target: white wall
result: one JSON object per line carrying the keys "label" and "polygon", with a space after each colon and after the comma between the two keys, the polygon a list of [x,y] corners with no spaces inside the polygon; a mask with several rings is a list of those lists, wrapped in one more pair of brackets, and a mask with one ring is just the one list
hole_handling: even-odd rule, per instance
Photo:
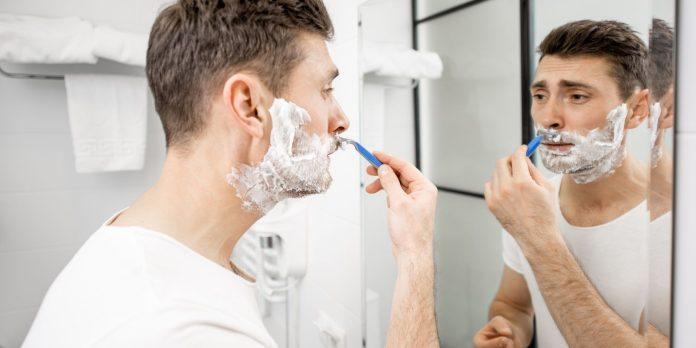
{"label": "white wall", "polygon": [[696,341],[696,287],[696,273],[693,268],[696,263],[696,233],[696,216],[693,212],[696,208],[696,162],[693,155],[696,150],[696,108],[692,100],[696,93],[696,67],[694,63],[696,59],[696,4],[692,1],[681,0],[679,3],[677,43],[678,57],[677,65],[678,83],[676,116],[677,120],[676,135],[677,152],[675,193],[676,197],[675,216],[675,266],[674,275],[675,279],[674,320],[674,347],[696,347]]}
{"label": "white wall", "polygon": [[[0,78],[0,228],[0,347],[17,347],[22,342],[48,286],[82,243],[105,220],[116,211],[126,206],[158,177],[164,154],[164,143],[160,125],[150,103],[146,165],[143,171],[97,174],[75,174],[63,81],[35,81]],[[157,4],[155,0],[105,1],[72,0],[57,2],[45,0],[32,2],[6,1],[0,2],[0,12],[53,16],[77,15],[94,22],[133,32],[147,33]],[[95,67],[67,66],[20,66],[3,64],[7,70],[32,72],[39,71],[59,73],[82,70],[143,75],[141,71],[115,64],[101,63]]]}
{"label": "white wall", "polygon": [[[144,171],[80,175],[75,173],[63,82],[18,80],[0,77],[0,224],[0,344],[3,348],[16,347],[22,342],[48,286],[87,237],[114,212],[126,206],[157,179],[165,155],[163,135],[159,121],[150,104],[146,166]],[[332,169],[334,184],[327,194],[311,198],[308,270],[298,289],[299,309],[296,318],[300,347],[320,347],[319,334],[312,323],[322,311],[347,330],[347,347],[361,346],[360,197],[358,155],[352,152],[339,152],[333,158]],[[147,34],[160,6],[160,0],[67,0],[63,1],[38,0],[30,2],[0,1],[0,12],[56,17],[78,16],[99,24],[107,24],[122,30]],[[358,137],[357,1],[333,0],[325,1],[336,26],[336,38],[330,45],[330,52],[341,72],[335,84],[336,96],[352,122],[348,137]],[[31,66],[3,65],[7,70],[57,73],[82,71],[141,74],[137,69],[101,62],[96,66]]]}

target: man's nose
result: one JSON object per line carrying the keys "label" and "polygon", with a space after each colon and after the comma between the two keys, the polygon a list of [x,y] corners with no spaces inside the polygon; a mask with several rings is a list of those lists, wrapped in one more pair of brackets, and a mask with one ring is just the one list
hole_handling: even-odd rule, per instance
{"label": "man's nose", "polygon": [[335,134],[340,134],[346,131],[350,126],[350,122],[340,105],[334,98],[332,103],[334,104],[332,113],[330,117],[329,128],[329,132]]}
{"label": "man's nose", "polygon": [[536,122],[540,124],[543,128],[550,129],[561,129],[564,127],[563,108],[559,103],[553,101],[548,103],[542,108],[536,112]]}

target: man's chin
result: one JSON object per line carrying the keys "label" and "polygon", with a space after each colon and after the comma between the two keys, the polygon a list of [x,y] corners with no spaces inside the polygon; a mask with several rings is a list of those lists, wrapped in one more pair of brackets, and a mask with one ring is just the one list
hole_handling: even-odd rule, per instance
{"label": "man's chin", "polygon": [[333,180],[329,175],[327,180],[314,187],[306,187],[299,189],[295,189],[286,193],[292,198],[299,198],[312,195],[321,194],[327,192],[331,185]]}

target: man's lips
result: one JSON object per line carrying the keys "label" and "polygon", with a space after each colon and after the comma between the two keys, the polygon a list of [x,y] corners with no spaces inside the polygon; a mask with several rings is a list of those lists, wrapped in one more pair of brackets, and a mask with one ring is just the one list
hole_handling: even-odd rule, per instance
{"label": "man's lips", "polygon": [[545,147],[550,150],[560,152],[565,152],[570,150],[574,145],[575,144],[567,143],[542,143],[544,147]]}

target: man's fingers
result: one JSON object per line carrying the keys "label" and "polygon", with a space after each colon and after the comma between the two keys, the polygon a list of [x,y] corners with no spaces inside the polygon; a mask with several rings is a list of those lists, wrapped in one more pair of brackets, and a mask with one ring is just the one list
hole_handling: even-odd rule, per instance
{"label": "man's fingers", "polygon": [[495,316],[489,323],[498,334],[502,336],[511,337],[513,336],[512,328],[507,320],[499,316]]}
{"label": "man's fingers", "polygon": [[416,181],[423,180],[427,180],[423,174],[414,166],[410,163],[397,157],[381,152],[377,151],[373,153],[379,160],[385,164],[389,165],[395,172],[399,173],[399,177],[401,181],[404,186],[408,187],[411,182]]}
{"label": "man's fingers", "polygon": [[478,333],[474,338],[474,348],[514,348],[514,343],[511,338],[505,337],[491,337],[481,333]]}
{"label": "man's fingers", "polygon": [[531,179],[529,167],[528,169],[528,164],[526,154],[527,146],[522,144],[511,157],[513,173],[513,177],[521,179]]}
{"label": "man's fingers", "polygon": [[484,188],[484,198],[487,202],[488,201],[492,198],[492,189],[491,184],[490,182],[486,182]]}
{"label": "man's fingers", "polygon": [[499,193],[500,182],[498,178],[498,174],[496,169],[493,172],[490,187],[491,185],[491,193],[492,193],[491,197],[493,197],[493,195],[498,196],[499,196],[500,192]]}
{"label": "man's fingers", "polygon": [[499,186],[506,186],[512,179],[512,174],[510,160],[510,156],[505,158],[499,159],[496,163],[496,170],[497,178]]}
{"label": "man's fingers", "polygon": [[529,174],[534,181],[538,184],[544,186],[544,185],[547,181],[546,179],[540,171],[534,165],[529,158],[527,158],[527,162],[528,170]]}
{"label": "man's fingers", "polygon": [[381,165],[378,171],[380,183],[383,188],[387,193],[389,202],[392,202],[396,200],[403,199],[407,196],[402,187],[400,182],[393,169],[388,165]]}
{"label": "man's fingers", "polygon": [[377,170],[378,169],[371,165],[368,165],[366,169],[367,174],[371,176],[376,176],[378,175]]}
{"label": "man's fingers", "polygon": [[377,179],[368,185],[367,185],[365,189],[367,193],[372,194],[376,193],[382,190],[382,188],[383,188],[379,179]]}

